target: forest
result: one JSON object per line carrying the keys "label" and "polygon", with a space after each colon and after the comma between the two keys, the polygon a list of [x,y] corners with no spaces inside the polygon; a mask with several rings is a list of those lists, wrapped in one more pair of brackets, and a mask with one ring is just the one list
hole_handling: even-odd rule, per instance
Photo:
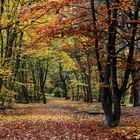
{"label": "forest", "polygon": [[140,0],[1,0],[0,3],[0,139],[4,140],[140,140]]}

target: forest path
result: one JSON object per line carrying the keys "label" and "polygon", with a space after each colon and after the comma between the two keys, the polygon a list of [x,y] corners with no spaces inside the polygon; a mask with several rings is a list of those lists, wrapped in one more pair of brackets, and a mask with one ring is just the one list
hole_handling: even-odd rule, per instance
{"label": "forest path", "polygon": [[87,113],[79,113],[81,112],[90,111],[101,110],[101,106],[99,103],[87,104],[80,102],[73,102],[69,100],[60,99],[56,98],[49,98],[47,104],[38,103],[26,104],[17,104],[13,110],[8,110],[1,112],[0,117],[0,140],[119,140],[121,136],[126,139],[129,135],[128,131],[132,135],[134,130],[136,134],[140,132],[138,122],[139,116],[137,113],[140,111],[136,107],[135,111],[127,109],[125,107],[126,113],[130,113],[130,115],[124,114],[122,118],[122,125],[119,127],[111,129],[105,128],[103,123],[104,115],[90,115]]}

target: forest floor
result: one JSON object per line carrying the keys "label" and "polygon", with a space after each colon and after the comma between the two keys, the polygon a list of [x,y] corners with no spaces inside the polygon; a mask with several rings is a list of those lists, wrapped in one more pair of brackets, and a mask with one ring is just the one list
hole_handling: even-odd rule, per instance
{"label": "forest floor", "polygon": [[[122,107],[121,125],[115,128],[111,128],[111,129],[104,127],[104,113],[103,115],[100,103],[86,104],[81,102],[77,102],[68,100],[53,98],[49,98],[46,105],[40,103],[26,104],[16,104],[14,109],[2,111],[0,113],[0,140],[115,140],[140,139],[140,107],[135,108],[131,107]],[[93,115],[91,112],[97,113]],[[99,114],[96,112],[101,112],[101,114]]]}

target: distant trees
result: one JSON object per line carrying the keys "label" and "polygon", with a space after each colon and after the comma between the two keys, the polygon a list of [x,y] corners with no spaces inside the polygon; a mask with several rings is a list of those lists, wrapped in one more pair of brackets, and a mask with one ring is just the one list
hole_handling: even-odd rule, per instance
{"label": "distant trees", "polygon": [[[24,45],[25,42],[26,29],[33,25],[35,21],[35,18],[37,22],[38,17],[39,19],[38,15],[34,15],[30,13],[26,14],[25,15],[25,11],[29,8],[31,3],[28,1],[14,1],[16,0],[7,1],[1,0],[0,5],[1,5],[0,16],[0,53],[1,51],[0,60],[0,87],[1,93],[2,105],[4,106],[5,101],[9,98],[11,98],[14,96],[15,92],[21,92],[27,103],[30,102],[28,90],[26,85],[27,81],[27,70],[26,68],[27,66],[25,58],[21,56],[22,49],[25,44]],[[22,89],[17,89],[17,83],[22,85],[23,86],[18,86]]]}
{"label": "distant trees", "polygon": [[[15,2],[15,5],[18,7],[14,7],[13,3],[11,3],[15,1],[7,1],[2,0],[0,4],[1,4],[0,22],[0,40],[1,49],[0,66],[1,74],[0,81],[0,85],[1,91],[4,86],[4,89],[2,90],[12,90],[12,85],[13,77],[11,77],[15,75],[12,74],[12,69],[14,69],[14,67],[13,67],[15,64],[14,60],[16,56],[16,52],[13,50],[16,49],[21,45],[20,42],[22,41],[19,39],[20,33],[18,28],[19,26],[19,19],[18,21],[19,15],[17,14],[15,14],[15,12],[19,13],[19,9],[16,8],[19,7],[21,3],[17,3]],[[5,100],[5,95],[1,98],[4,100]],[[17,67],[15,68],[16,70],[17,68]],[[19,45],[16,44],[18,43]],[[9,81],[10,79],[10,83]],[[7,94],[6,92],[5,94]],[[3,104],[4,106],[4,103]]]}
{"label": "distant trees", "polygon": [[[78,39],[74,44],[76,45],[73,47],[68,46],[70,47],[68,47],[64,46],[63,49],[67,54],[68,52],[72,59],[73,58],[77,65],[77,67],[79,70],[79,72],[75,72],[76,77],[77,81],[80,77],[81,83],[82,81],[86,84],[85,88],[86,92],[84,97],[84,101],[87,102],[91,102],[92,104],[93,100],[93,93],[92,88],[93,88],[92,84],[93,76],[92,78],[93,70],[92,71],[94,64],[95,59],[94,61],[94,59],[92,50],[93,48],[87,45],[84,45],[84,43],[88,43],[88,41],[86,42],[81,42],[83,41],[77,38]],[[80,73],[81,76],[77,77],[79,74]],[[78,86],[77,88],[79,88]]]}

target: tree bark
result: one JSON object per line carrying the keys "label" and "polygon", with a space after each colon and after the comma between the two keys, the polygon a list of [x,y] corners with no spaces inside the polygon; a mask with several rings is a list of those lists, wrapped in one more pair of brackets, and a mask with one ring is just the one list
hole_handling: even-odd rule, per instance
{"label": "tree bark", "polygon": [[47,78],[48,70],[49,65],[47,65],[47,68],[43,68],[40,64],[39,67],[39,75],[40,87],[40,91],[42,96],[43,102],[45,105],[47,101],[45,96],[44,89],[45,83]]}
{"label": "tree bark", "polygon": [[[135,84],[135,81],[131,88],[131,92],[133,104],[134,108],[135,107],[140,105],[140,95],[139,91],[140,87],[140,85],[137,81]],[[139,74],[139,70],[136,70],[134,67],[134,71],[133,69],[131,73],[132,79],[134,82],[135,80]]]}
{"label": "tree bark", "polygon": [[59,72],[60,78],[63,84],[63,88],[64,92],[63,96],[67,101],[68,97],[68,92],[66,80],[66,76],[64,77],[62,73],[63,73],[62,63],[60,61],[59,66]]}
{"label": "tree bark", "polygon": [[105,120],[105,125],[110,127],[111,126],[115,125],[114,124],[113,125],[114,121],[112,109],[112,95],[111,91],[109,87],[102,87],[102,91],[101,96],[102,106],[106,117]]}
{"label": "tree bark", "polygon": [[119,125],[120,121],[121,111],[121,104],[120,106],[121,101],[121,97],[122,93],[119,93],[119,91],[115,93],[114,94],[114,122],[115,126]]}

